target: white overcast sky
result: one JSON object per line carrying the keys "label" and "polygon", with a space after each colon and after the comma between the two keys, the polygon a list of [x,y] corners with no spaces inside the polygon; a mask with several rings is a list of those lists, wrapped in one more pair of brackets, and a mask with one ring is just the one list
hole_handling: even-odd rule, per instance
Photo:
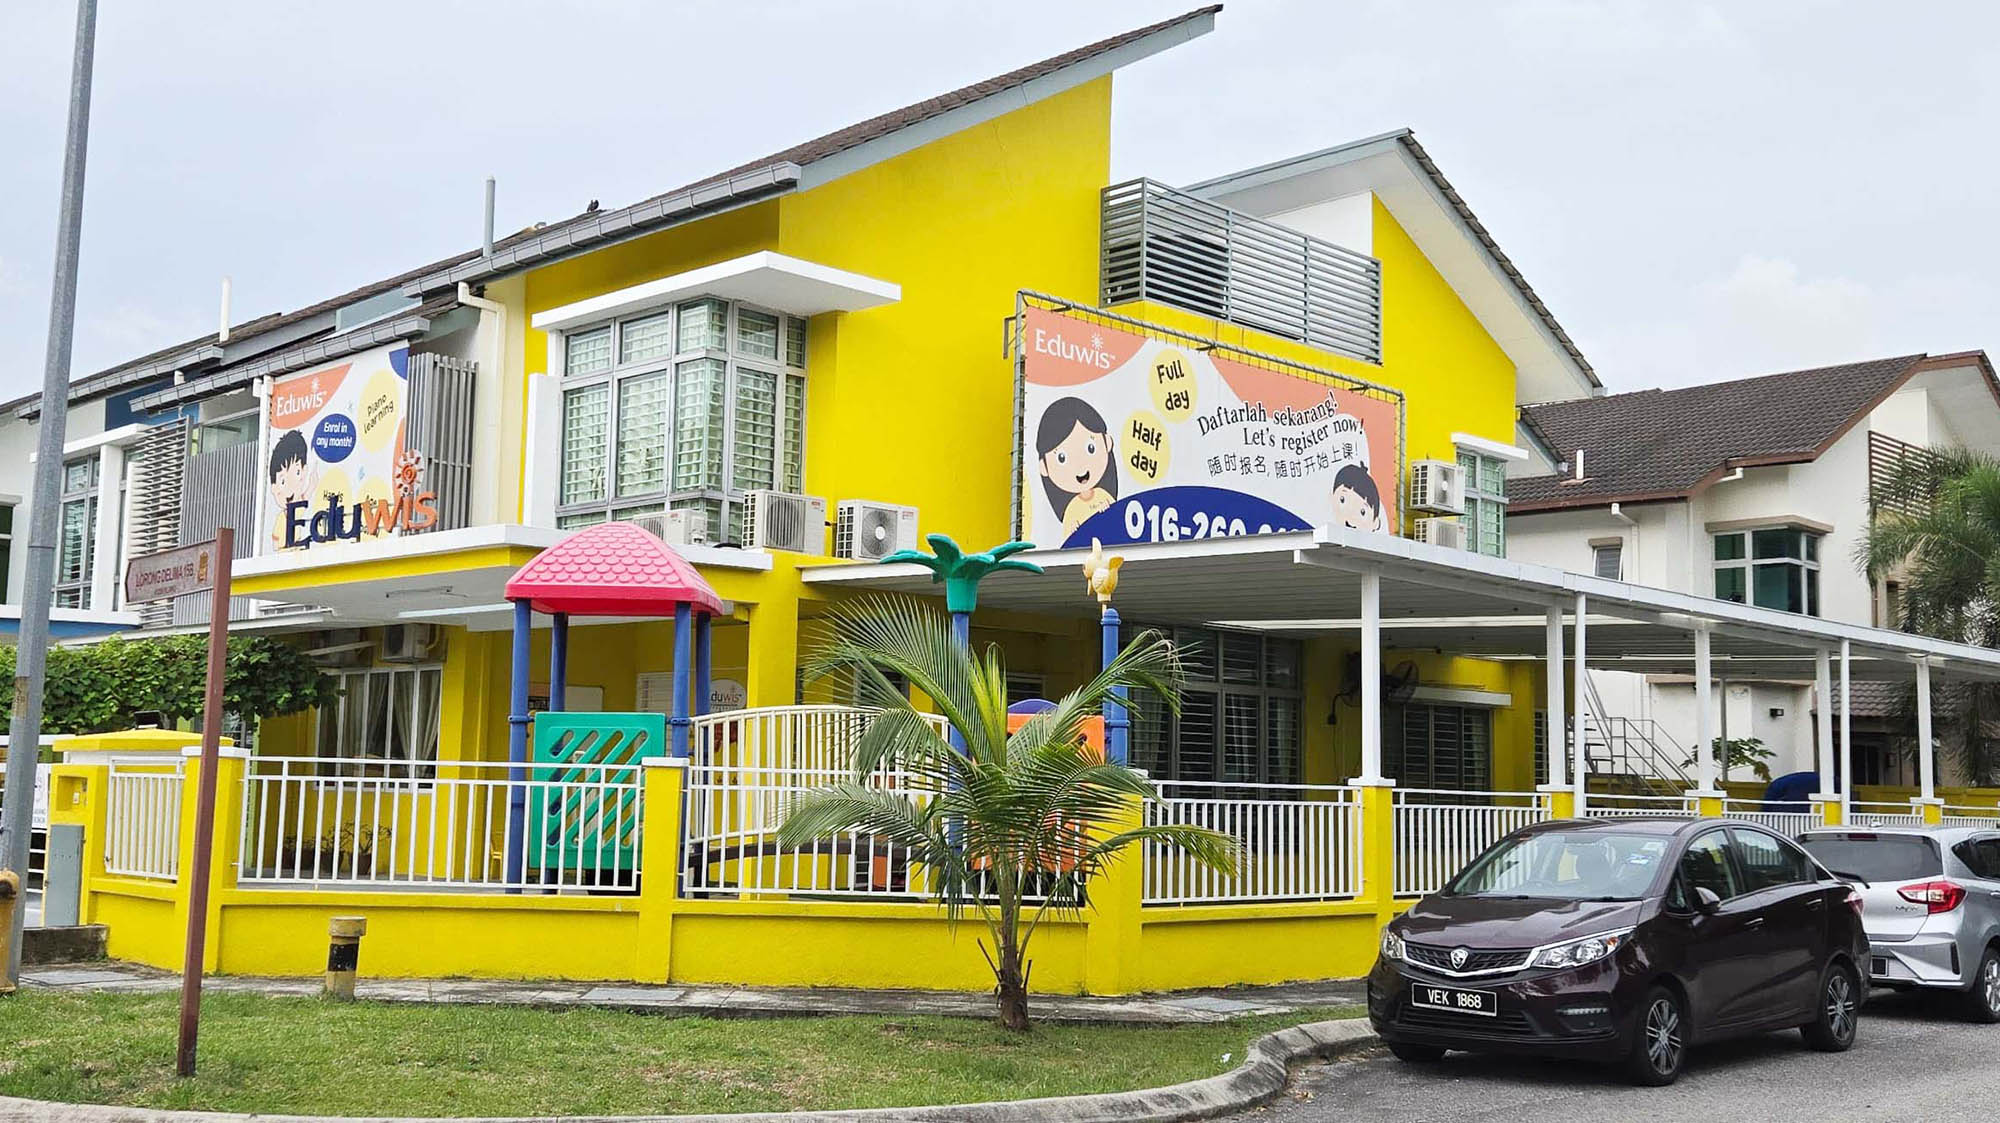
{"label": "white overcast sky", "polygon": [[[1616,391],[1672,385],[1885,354],[1999,347],[2000,286],[1984,265],[2000,259],[2000,195],[1991,182],[2000,112],[2000,6],[1988,4],[1656,3],[1621,0],[1468,0],[1462,3],[1231,1],[1213,34],[1122,71],[1116,80],[1114,174],[1186,182],[1409,125]],[[1194,0],[580,2],[348,0],[339,3],[101,0],[75,372],[83,374],[212,328],[220,276],[233,276],[237,318],[292,308],[469,247],[478,239],[483,176],[498,175],[501,230],[571,215],[592,197],[614,207],[889,109],[1195,6]],[[13,0],[0,18],[0,399],[40,386],[74,10],[68,0]]]}

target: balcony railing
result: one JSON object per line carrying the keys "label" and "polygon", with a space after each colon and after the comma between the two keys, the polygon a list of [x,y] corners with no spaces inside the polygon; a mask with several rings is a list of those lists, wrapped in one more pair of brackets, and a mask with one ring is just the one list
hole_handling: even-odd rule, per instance
{"label": "balcony railing", "polygon": [[1381,265],[1376,259],[1142,178],[1108,187],[1102,193],[1100,302],[1108,307],[1135,300],[1152,300],[1305,343],[1370,363],[1381,362]]}

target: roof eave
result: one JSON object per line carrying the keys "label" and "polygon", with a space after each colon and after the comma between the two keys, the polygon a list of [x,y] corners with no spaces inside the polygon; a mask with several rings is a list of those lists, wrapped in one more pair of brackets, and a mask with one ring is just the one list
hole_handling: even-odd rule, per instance
{"label": "roof eave", "polygon": [[430,331],[433,315],[412,315],[379,322],[346,334],[260,357],[252,361],[135,399],[134,408],[150,412],[240,389],[261,377],[282,375],[319,363],[343,357],[384,344],[418,337]]}

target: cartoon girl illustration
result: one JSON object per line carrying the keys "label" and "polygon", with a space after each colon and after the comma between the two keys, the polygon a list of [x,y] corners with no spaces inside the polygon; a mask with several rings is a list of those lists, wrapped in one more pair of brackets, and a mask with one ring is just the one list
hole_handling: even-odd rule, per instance
{"label": "cartoon girl illustration", "polygon": [[1096,409],[1078,397],[1066,397],[1051,404],[1043,413],[1037,431],[1036,450],[1047,496],[1053,509],[1060,515],[1066,536],[1090,517],[1110,506],[1117,496],[1116,465],[1106,423]]}
{"label": "cartoon girl illustration", "polygon": [[1364,465],[1351,462],[1336,473],[1331,493],[1332,518],[1335,524],[1351,528],[1372,531],[1384,530],[1384,522],[1379,490]]}

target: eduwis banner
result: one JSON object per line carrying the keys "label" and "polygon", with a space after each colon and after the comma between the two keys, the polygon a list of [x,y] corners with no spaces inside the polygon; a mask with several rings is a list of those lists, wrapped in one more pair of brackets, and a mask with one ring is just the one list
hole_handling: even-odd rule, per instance
{"label": "eduwis banner", "polygon": [[265,483],[269,497],[263,552],[300,548],[424,529],[435,522],[434,496],[420,490],[421,463],[404,453],[409,354],[406,344],[365,351],[349,359],[274,382],[267,402]]}
{"label": "eduwis banner", "polygon": [[1025,316],[1022,537],[1044,548],[1087,546],[1093,538],[1108,544],[1271,533],[1331,524],[1392,533],[1398,521],[1396,402],[1204,353],[1184,343],[1163,341],[1030,308]]}

